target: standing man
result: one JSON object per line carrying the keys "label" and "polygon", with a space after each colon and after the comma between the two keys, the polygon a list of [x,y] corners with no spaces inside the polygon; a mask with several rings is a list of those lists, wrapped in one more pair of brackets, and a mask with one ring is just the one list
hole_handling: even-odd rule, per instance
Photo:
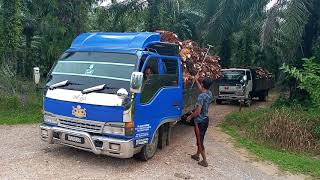
{"label": "standing man", "polygon": [[187,117],[187,121],[190,122],[194,117],[195,128],[195,132],[197,143],[197,150],[196,154],[192,155],[191,154],[191,158],[197,161],[201,160],[200,159],[200,153],[203,159],[203,160],[197,163],[200,165],[206,167],[208,167],[204,145],[204,140],[205,134],[207,130],[209,122],[208,111],[209,106],[212,101],[213,97],[212,92],[209,90],[212,83],[211,79],[206,78],[203,80],[201,84],[200,83],[198,79],[198,77],[196,77],[196,83],[201,93],[198,97],[195,109],[190,116]]}

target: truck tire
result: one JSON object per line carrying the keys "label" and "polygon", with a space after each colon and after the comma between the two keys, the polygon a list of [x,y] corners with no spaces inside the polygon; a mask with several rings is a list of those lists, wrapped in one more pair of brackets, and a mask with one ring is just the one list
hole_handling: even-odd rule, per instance
{"label": "truck tire", "polygon": [[252,103],[252,98],[251,93],[249,93],[248,97],[249,98],[245,100],[244,103],[247,107],[250,107]]}
{"label": "truck tire", "polygon": [[266,101],[267,100],[268,92],[269,91],[265,91],[261,93],[260,94],[258,98],[259,98],[259,101]]}
{"label": "truck tire", "polygon": [[259,101],[266,101],[266,96],[265,95],[261,95],[257,98],[259,98]]}
{"label": "truck tire", "polygon": [[216,104],[221,105],[222,104],[222,100],[220,99],[216,99]]}
{"label": "truck tire", "polygon": [[158,147],[159,149],[163,149],[167,147],[166,146],[169,144],[167,142],[170,137],[169,136],[169,132],[170,126],[168,122],[167,124],[163,124],[159,129],[159,134]]}
{"label": "truck tire", "polygon": [[152,158],[155,154],[158,148],[159,134],[158,130],[157,130],[152,142],[151,143],[144,146],[139,153],[135,154],[134,157],[139,160],[146,161],[147,161]]}

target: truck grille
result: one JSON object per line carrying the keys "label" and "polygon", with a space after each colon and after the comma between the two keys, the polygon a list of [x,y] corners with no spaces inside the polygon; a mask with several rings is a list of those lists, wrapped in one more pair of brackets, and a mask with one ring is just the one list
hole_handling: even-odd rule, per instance
{"label": "truck grille", "polygon": [[77,119],[59,119],[59,121],[58,126],[61,127],[69,129],[79,130],[81,131],[95,133],[102,133],[103,127],[105,123],[102,122],[88,121]]}
{"label": "truck grille", "polygon": [[234,92],[220,92],[221,95],[234,95],[236,93]]}

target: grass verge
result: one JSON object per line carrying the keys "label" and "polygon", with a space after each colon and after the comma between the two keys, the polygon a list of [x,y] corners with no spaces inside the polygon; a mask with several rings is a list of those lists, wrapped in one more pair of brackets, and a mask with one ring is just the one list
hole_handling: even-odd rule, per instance
{"label": "grass verge", "polygon": [[0,99],[0,125],[7,125],[24,124],[37,123],[41,121],[42,115],[42,101],[40,97],[36,95],[30,95],[30,96],[23,98],[16,96],[12,97],[6,96],[1,96]]}
{"label": "grass verge", "polygon": [[[309,175],[318,178],[320,177],[320,160],[315,158],[310,155],[301,153],[295,153],[290,151],[282,150],[266,144],[248,136],[244,135],[243,128],[239,128],[239,127],[231,124],[227,121],[220,126],[224,131],[235,139],[240,146],[245,148],[256,155],[260,158],[264,160],[270,161],[279,166],[280,169],[294,173],[301,173]],[[226,119],[230,119],[240,117],[244,117],[234,112]],[[251,114],[256,116],[251,118],[257,118],[257,112]],[[245,118],[238,120],[242,121],[246,121]]]}

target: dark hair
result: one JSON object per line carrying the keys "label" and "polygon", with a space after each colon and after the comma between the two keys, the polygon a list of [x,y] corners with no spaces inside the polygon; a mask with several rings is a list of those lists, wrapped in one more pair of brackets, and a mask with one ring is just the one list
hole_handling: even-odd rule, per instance
{"label": "dark hair", "polygon": [[204,88],[207,90],[209,90],[213,82],[212,81],[210,78],[205,78],[202,82],[203,89]]}
{"label": "dark hair", "polygon": [[148,69],[150,69],[151,72],[153,72],[153,70],[151,66],[146,66],[145,70],[144,71],[146,71]]}

